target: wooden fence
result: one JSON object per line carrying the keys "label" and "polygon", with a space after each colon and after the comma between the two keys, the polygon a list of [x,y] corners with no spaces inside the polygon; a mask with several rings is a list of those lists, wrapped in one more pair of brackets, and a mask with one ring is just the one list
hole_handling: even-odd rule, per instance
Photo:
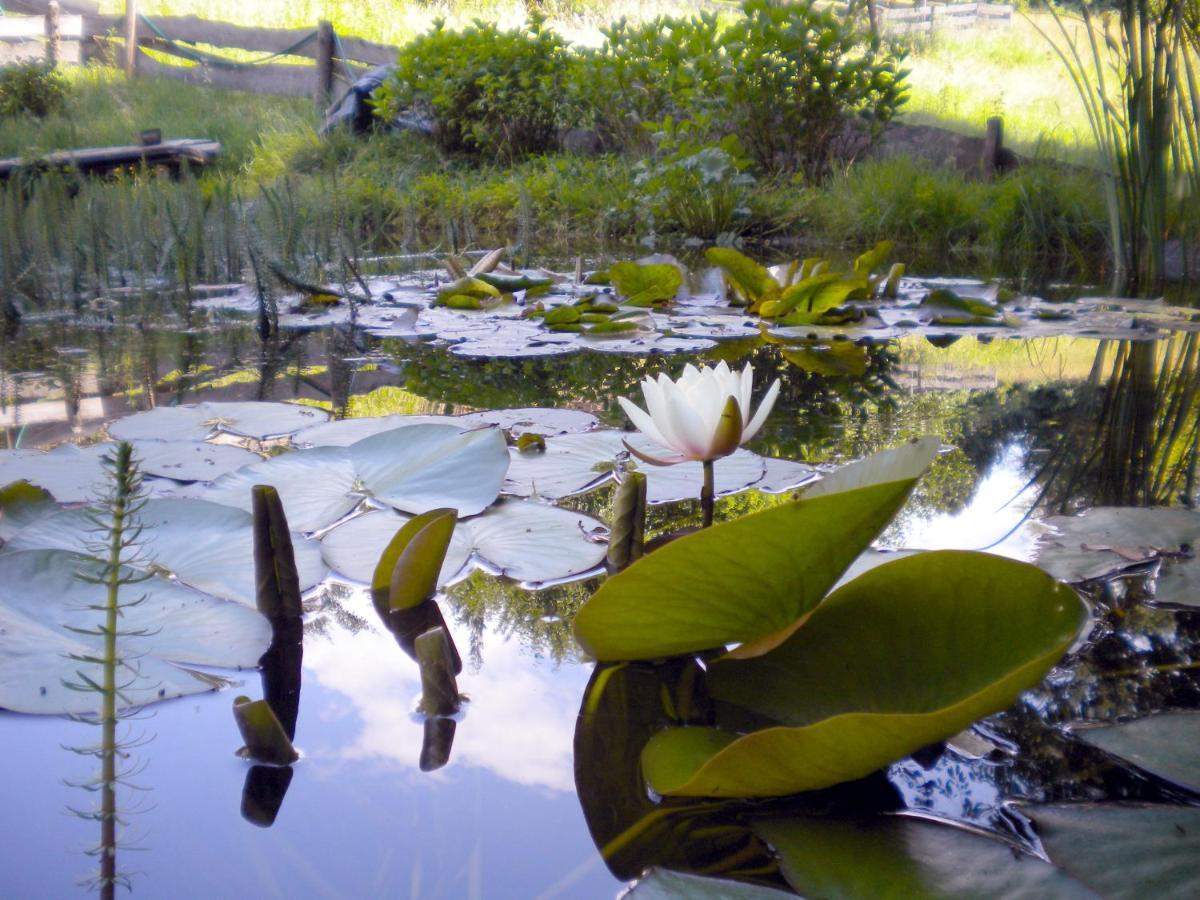
{"label": "wooden fence", "polygon": [[[122,64],[130,74],[146,74],[227,89],[282,96],[313,97],[319,106],[326,105],[338,80],[350,82],[366,68],[396,61],[397,48],[354,37],[337,35],[327,21],[318,23],[311,30],[250,28],[192,17],[145,17],[136,15],[136,5],[131,2],[126,15],[117,17],[65,11],[55,0],[40,4],[27,0],[19,6],[29,13],[42,6],[41,15],[0,16],[0,63],[42,58],[59,63],[80,63],[92,60]],[[256,55],[252,60],[222,56],[221,51],[230,48]],[[136,36],[133,43],[125,39],[130,31]],[[182,64],[165,61],[164,56],[180,60]],[[312,63],[281,61],[309,59]]]}
{"label": "wooden fence", "polygon": [[[28,14],[0,16],[0,63],[43,58],[54,63],[73,64],[96,60],[122,64],[131,75],[142,73],[220,88],[283,96],[310,96],[322,107],[330,100],[337,79],[349,82],[366,67],[394,62],[398,48],[353,37],[337,35],[326,21],[319,23],[311,30],[250,28],[192,17],[139,17],[135,0],[128,0],[125,16],[100,16],[95,3],[84,0],[6,0],[5,9]],[[902,7],[878,3],[875,10],[881,32],[892,34],[931,32],[943,28],[966,28],[981,24],[1008,24],[1014,11],[1012,5],[985,3],[933,3]],[[222,57],[219,51],[229,48],[261,55],[252,61]],[[847,3],[830,3],[835,12],[848,15]],[[178,59],[182,64],[163,61],[162,56]],[[279,61],[309,59],[313,64]],[[132,43],[124,37],[131,32],[136,36]]]}

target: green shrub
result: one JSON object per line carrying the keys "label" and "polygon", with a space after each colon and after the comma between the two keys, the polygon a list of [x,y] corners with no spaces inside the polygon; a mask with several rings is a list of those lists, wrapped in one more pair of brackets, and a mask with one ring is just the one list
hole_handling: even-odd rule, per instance
{"label": "green shrub", "polygon": [[745,230],[749,218],[748,199],[755,180],[746,170],[749,164],[736,137],[731,134],[717,143],[708,143],[692,138],[694,119],[678,125],[668,116],[657,136],[658,154],[641,162],[636,182],[655,228],[662,231],[679,230],[692,237],[714,240],[724,235],[736,235]]}
{"label": "green shrub", "polygon": [[898,67],[899,59],[868,37],[854,20],[843,20],[806,2],[777,6],[765,0],[746,0],[742,15],[724,29],[712,13],[684,18],[661,17],[638,27],[619,20],[605,32],[606,44],[583,58],[575,93],[600,130],[626,142],[635,140],[638,126],[670,116],[679,121],[703,119],[711,124],[710,140],[735,133],[759,167],[768,172],[797,168],[813,179],[823,176],[842,144],[870,144],[905,102],[904,73]]}
{"label": "green shrub", "polygon": [[41,118],[64,109],[68,98],[68,90],[66,82],[58,72],[39,63],[26,63],[0,68],[0,116],[11,116],[28,114]]}
{"label": "green shrub", "polygon": [[534,15],[524,28],[501,31],[495,25],[479,22],[459,32],[447,30],[443,21],[400,51],[397,70],[379,92],[378,113],[389,118],[410,107],[431,115],[435,123],[435,138],[444,151],[486,155],[507,161],[552,149],[557,144],[558,130],[566,121],[565,82],[573,60],[563,39],[543,27],[544,18]]}

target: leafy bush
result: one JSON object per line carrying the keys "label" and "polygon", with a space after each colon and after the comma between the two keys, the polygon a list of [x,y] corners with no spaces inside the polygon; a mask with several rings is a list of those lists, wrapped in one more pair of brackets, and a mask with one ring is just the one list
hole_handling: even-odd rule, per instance
{"label": "leafy bush", "polygon": [[378,114],[389,118],[412,107],[434,118],[436,139],[444,151],[487,154],[508,161],[555,148],[559,129],[566,121],[565,82],[573,60],[563,39],[543,27],[544,17],[533,16],[524,28],[502,31],[493,24],[478,22],[459,32],[447,30],[440,19],[431,31],[400,50],[397,70],[379,92]]}
{"label": "leafy bush", "polygon": [[809,1],[780,7],[763,0],[746,0],[742,16],[725,29],[711,13],[685,18],[661,17],[637,27],[620,20],[605,32],[606,45],[585,56],[575,94],[602,132],[629,143],[642,122],[658,121],[669,115],[678,120],[705,118],[711,125],[710,139],[736,133],[755,163],[768,172],[797,168],[813,179],[826,174],[831,158],[840,150],[872,142],[905,102],[904,73],[898,67],[898,60],[851,21],[840,20],[829,10],[817,10]]}
{"label": "leafy bush", "polygon": [[27,63],[0,68],[0,116],[11,116],[27,114],[42,118],[65,107],[68,96],[68,88],[65,80],[58,72],[39,63]]}
{"label": "leafy bush", "polygon": [[657,135],[658,151],[656,156],[642,161],[636,181],[656,228],[663,230],[680,230],[693,237],[711,239],[743,231],[750,213],[746,204],[755,179],[746,170],[749,164],[735,135],[729,135],[716,144],[692,139],[694,120],[677,124],[668,116]]}

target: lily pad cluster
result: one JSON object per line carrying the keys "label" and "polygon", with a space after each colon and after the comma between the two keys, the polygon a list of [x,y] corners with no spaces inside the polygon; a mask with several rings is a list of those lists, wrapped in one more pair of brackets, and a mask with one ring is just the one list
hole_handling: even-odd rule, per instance
{"label": "lily pad cluster", "polygon": [[[763,336],[784,342],[826,341],[836,336],[858,341],[883,341],[914,334],[942,340],[953,336],[1020,337],[1083,336],[1150,339],[1197,328],[1195,310],[1168,306],[1160,300],[1084,297],[1065,302],[1049,301],[975,279],[914,277],[902,263],[891,262],[892,243],[885,241],[847,262],[815,256],[767,266],[732,248],[710,248],[702,265],[690,269],[673,257],[662,255],[620,261],[590,274],[511,269],[500,264],[503,253],[495,250],[470,268],[454,256],[442,260],[450,274],[427,270],[400,278],[371,278],[369,295],[354,296],[329,288],[341,303],[313,310],[302,305],[279,318],[282,327],[307,328],[347,323],[381,337],[439,341],[455,355],[474,358],[526,358],[588,351],[642,355],[710,350],[721,340]],[[251,313],[257,310],[256,295],[249,288],[202,302]]]}

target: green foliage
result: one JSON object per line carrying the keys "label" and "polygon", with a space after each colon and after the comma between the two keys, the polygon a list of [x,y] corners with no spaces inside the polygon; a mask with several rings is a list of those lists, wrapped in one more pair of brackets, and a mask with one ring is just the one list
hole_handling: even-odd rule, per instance
{"label": "green foliage", "polygon": [[14,116],[26,114],[41,118],[62,111],[66,108],[69,97],[68,85],[63,76],[55,70],[39,63],[25,63],[0,68],[0,116]]}
{"label": "green foliage", "polygon": [[571,64],[565,41],[544,26],[544,18],[534,15],[524,28],[502,31],[493,24],[478,22],[458,32],[446,29],[443,21],[400,51],[397,70],[378,94],[378,113],[386,119],[412,107],[430,114],[436,123],[435,138],[444,151],[482,154],[509,161],[555,148],[559,129],[567,121],[564,87]]}
{"label": "green foliage", "polygon": [[668,116],[656,136],[657,150],[654,156],[641,162],[636,180],[656,229],[664,231],[678,230],[692,237],[714,240],[724,235],[735,235],[745,231],[749,223],[748,197],[755,180],[746,170],[749,164],[735,135],[729,135],[717,142],[709,143],[691,138],[689,134],[698,129],[695,120],[677,124]]}
{"label": "green foliage", "polygon": [[835,152],[847,145],[870,143],[905,103],[904,74],[898,67],[899,60],[863,34],[856,21],[847,22],[808,3],[779,6],[760,0],[747,0],[735,22],[723,28],[714,13],[682,18],[661,17],[636,27],[621,19],[605,31],[606,44],[584,57],[577,93],[601,131],[627,143],[634,141],[643,122],[660,122],[666,117],[703,122],[710,141],[736,133],[757,165],[768,172],[796,168],[812,179],[824,175]]}

